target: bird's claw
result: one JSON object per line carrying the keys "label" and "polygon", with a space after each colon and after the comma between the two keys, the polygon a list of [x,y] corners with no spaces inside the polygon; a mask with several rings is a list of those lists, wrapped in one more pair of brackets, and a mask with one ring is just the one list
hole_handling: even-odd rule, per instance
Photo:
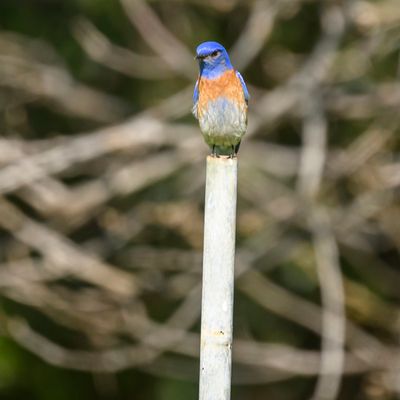
{"label": "bird's claw", "polygon": [[216,150],[216,146],[214,144],[212,147],[212,152],[211,154],[213,158],[219,158],[219,155]]}

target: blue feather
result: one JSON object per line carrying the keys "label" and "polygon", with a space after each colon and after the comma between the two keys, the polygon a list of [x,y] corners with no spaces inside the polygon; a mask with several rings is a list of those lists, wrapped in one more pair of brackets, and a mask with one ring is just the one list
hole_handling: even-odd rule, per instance
{"label": "blue feather", "polygon": [[196,57],[199,61],[200,75],[209,79],[217,78],[227,71],[234,69],[230,61],[229,56],[225,48],[220,44],[216,42],[210,41],[209,42],[205,42],[199,45],[196,50]]}
{"label": "blue feather", "polygon": [[242,76],[240,73],[241,72],[236,71],[236,74],[240,81],[241,85],[243,89],[245,99],[246,103],[247,104],[248,104],[250,96],[246,85]]}
{"label": "blue feather", "polygon": [[193,98],[193,105],[192,112],[194,116],[198,119],[197,109],[197,105],[199,98],[198,81],[197,79],[194,89]]}

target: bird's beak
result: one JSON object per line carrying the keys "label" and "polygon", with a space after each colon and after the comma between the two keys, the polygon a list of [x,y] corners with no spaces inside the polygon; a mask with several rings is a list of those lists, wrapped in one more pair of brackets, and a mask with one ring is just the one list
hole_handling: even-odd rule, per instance
{"label": "bird's beak", "polygon": [[205,58],[205,57],[200,55],[196,55],[194,58],[194,59],[199,60],[201,60]]}

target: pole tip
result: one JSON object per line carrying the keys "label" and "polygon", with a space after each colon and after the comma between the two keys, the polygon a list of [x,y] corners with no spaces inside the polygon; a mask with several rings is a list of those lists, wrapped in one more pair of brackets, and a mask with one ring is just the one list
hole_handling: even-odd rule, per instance
{"label": "pole tip", "polygon": [[232,158],[229,156],[220,155],[219,157],[208,155],[207,158],[207,163],[210,163],[228,165],[236,164],[238,159],[237,160],[237,156],[235,156]]}

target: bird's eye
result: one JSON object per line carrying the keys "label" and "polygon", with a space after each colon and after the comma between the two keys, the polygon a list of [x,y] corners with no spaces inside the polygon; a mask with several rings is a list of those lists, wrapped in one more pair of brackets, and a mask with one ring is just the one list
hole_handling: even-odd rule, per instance
{"label": "bird's eye", "polygon": [[220,51],[218,50],[217,50],[211,53],[212,58],[213,57],[215,57],[219,55]]}

